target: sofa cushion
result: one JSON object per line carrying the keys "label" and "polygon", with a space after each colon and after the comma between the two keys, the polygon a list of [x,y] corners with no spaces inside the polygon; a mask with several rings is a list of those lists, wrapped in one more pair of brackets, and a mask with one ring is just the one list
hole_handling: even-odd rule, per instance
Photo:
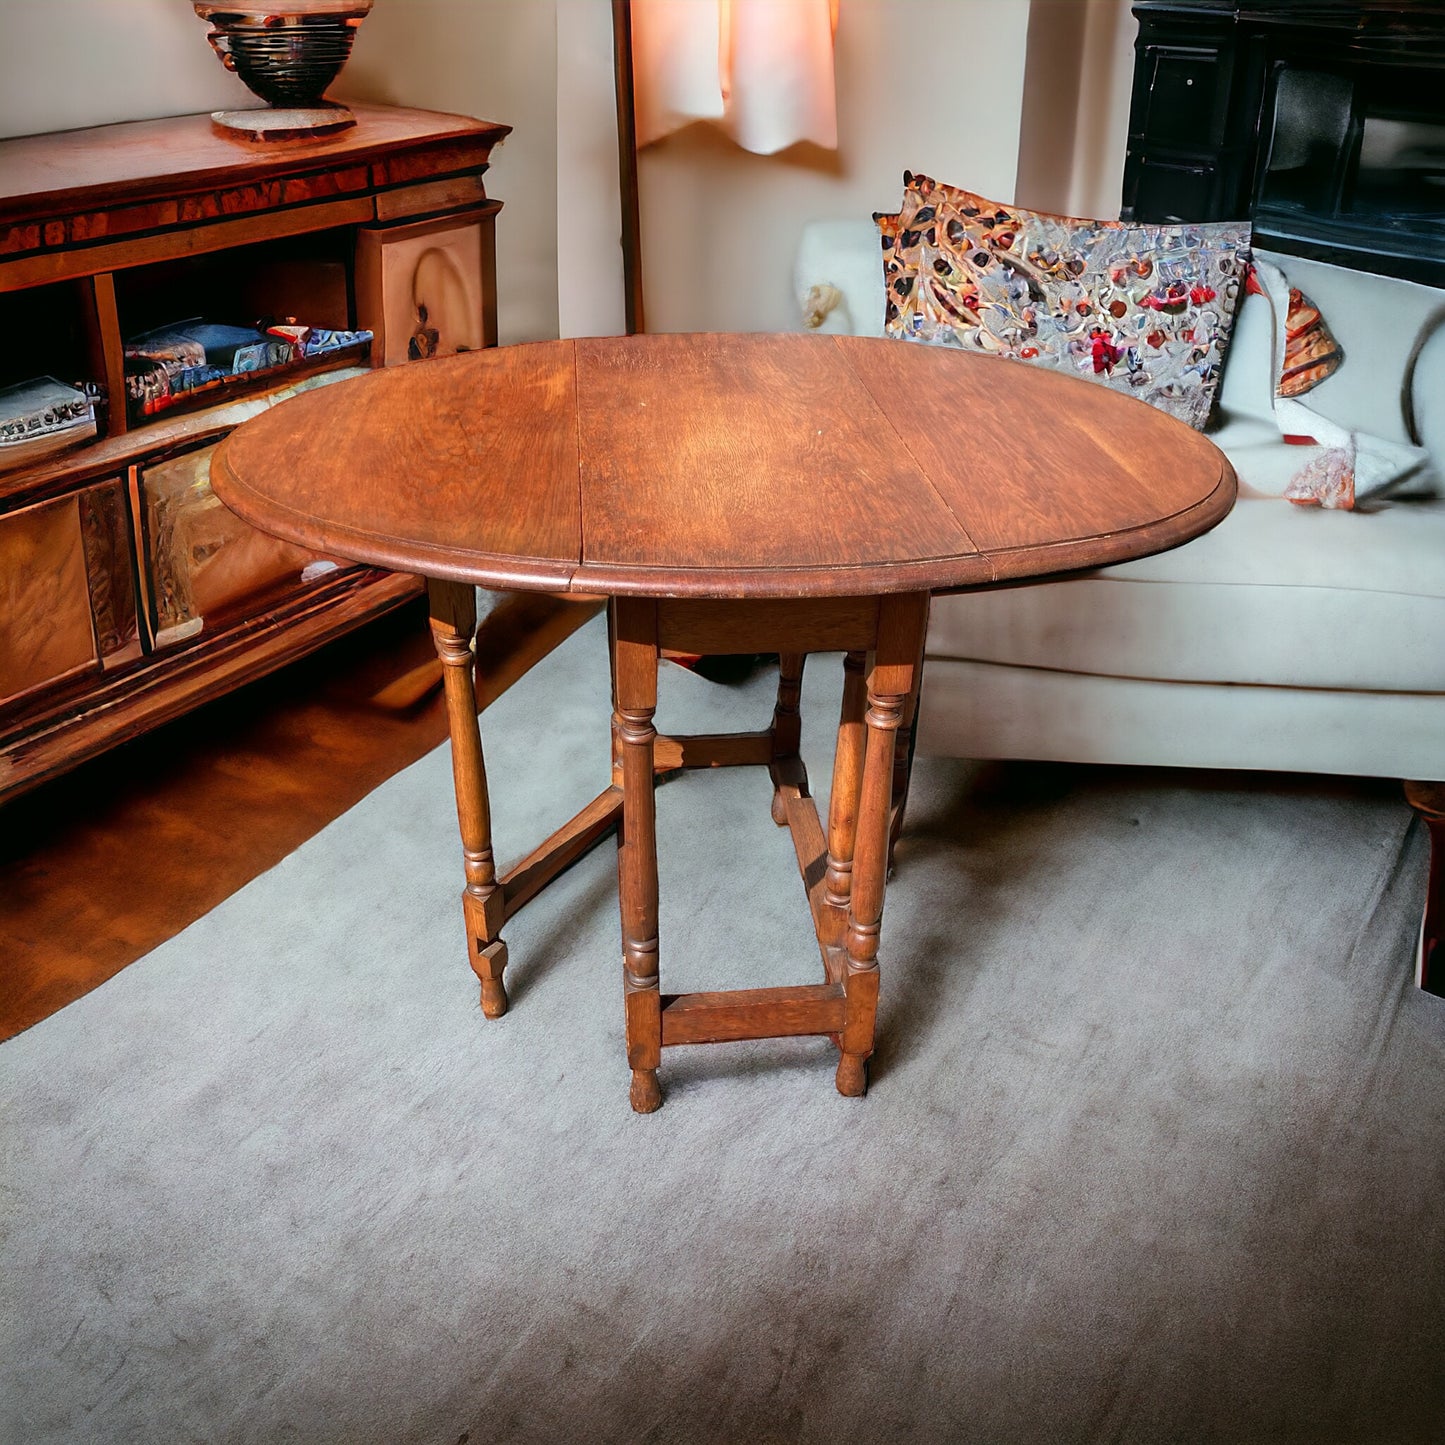
{"label": "sofa cushion", "polygon": [[[1290,286],[1285,304],[1283,360],[1276,386],[1276,396],[1293,398],[1303,395],[1334,373],[1345,360],[1339,344],[1316,306],[1296,287]],[[1248,289],[1268,294],[1252,273]]]}
{"label": "sofa cushion", "polygon": [[1372,515],[1286,508],[1271,500],[1245,497],[1216,528],[1180,549],[1051,583],[935,599],[929,635],[929,655],[1084,673],[1178,681],[1445,692],[1445,501],[1406,502]]}
{"label": "sofa cushion", "polygon": [[[1225,451],[1236,470],[1241,498],[1283,497],[1302,467],[1326,452],[1326,446],[1286,445],[1273,423],[1249,416],[1225,413],[1223,426],[1209,437]],[[1365,439],[1364,459],[1367,465],[1379,467],[1391,480],[1373,487],[1366,474],[1365,488],[1356,497],[1356,510],[1372,514],[1382,502],[1436,496],[1440,491],[1440,475],[1432,463],[1417,465],[1417,450],[1377,439]]]}
{"label": "sofa cushion", "polygon": [[1033,668],[935,658],[927,666],[918,717],[918,752],[968,758],[1030,758],[1092,763],[1317,772],[1380,777],[1435,779],[1445,777],[1445,696],[1433,694],[1195,684],[1065,673]]}
{"label": "sofa cushion", "polygon": [[[1359,498],[1380,499],[1407,483],[1430,460],[1424,449],[1340,424],[1300,395],[1320,384],[1325,377],[1318,375],[1301,387],[1290,385],[1297,291],[1280,270],[1262,256],[1255,259],[1252,279],[1271,304],[1274,322],[1273,370],[1276,383],[1274,409],[1279,428],[1286,441],[1306,440],[1321,449],[1305,457],[1283,493],[1291,502],[1352,511]],[[1329,355],[1338,362],[1338,350]]]}
{"label": "sofa cushion", "polygon": [[[1330,400],[1323,381],[1313,386],[1305,402],[1275,400],[1275,382],[1282,360],[1268,293],[1252,288],[1239,310],[1220,399],[1219,428],[1210,435],[1229,455],[1239,475],[1242,495],[1294,496],[1301,472],[1345,446],[1353,459],[1353,503],[1366,510],[1390,496],[1432,496],[1441,492],[1441,473],[1425,453],[1403,441],[1407,426],[1394,427],[1390,412],[1407,363],[1401,356],[1402,377],[1384,386],[1378,376],[1360,376],[1360,386],[1374,392],[1383,405],[1387,435],[1347,428],[1316,404],[1319,397]],[[1280,431],[1318,436],[1318,446],[1287,445],[1280,440]],[[1432,410],[1417,386],[1420,416],[1438,415],[1445,392],[1441,387]],[[1379,302],[1387,292],[1373,285],[1383,278],[1359,278]],[[1261,273],[1270,274],[1274,264],[1267,253],[1258,253]],[[1276,291],[1283,292],[1287,280],[1275,269]],[[1406,292],[1416,301],[1426,288],[1414,287]],[[1418,336],[1421,316],[1416,314],[1410,321]],[[1354,364],[1347,356],[1343,370],[1350,371]],[[1279,258],[1294,266],[1298,258]],[[1413,284],[1387,281],[1387,286]]]}

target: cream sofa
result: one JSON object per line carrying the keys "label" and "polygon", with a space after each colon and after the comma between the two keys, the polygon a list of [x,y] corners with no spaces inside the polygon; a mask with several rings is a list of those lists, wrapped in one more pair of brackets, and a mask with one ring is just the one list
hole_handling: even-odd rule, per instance
{"label": "cream sofa", "polygon": [[[929,632],[917,741],[921,752],[956,756],[1279,770],[1445,781],[1445,378],[1445,291],[1294,258],[1270,257],[1317,304],[1345,351],[1346,363],[1306,399],[1335,422],[1393,441],[1420,440],[1433,455],[1403,495],[1363,500],[1354,513],[1296,506],[1279,495],[1302,454],[1282,441],[1270,408],[1271,313],[1263,296],[1246,299],[1227,355],[1216,441],[1240,477],[1239,501],[1222,524],[1198,540],[1163,554],[1026,587],[936,598]],[[826,330],[881,335],[884,302],[877,232],[868,221],[814,222],[805,229],[794,275],[798,298]]]}

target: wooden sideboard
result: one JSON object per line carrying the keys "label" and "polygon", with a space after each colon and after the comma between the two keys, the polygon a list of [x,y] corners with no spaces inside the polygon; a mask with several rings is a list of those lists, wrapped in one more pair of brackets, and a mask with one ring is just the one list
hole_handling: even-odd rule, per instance
{"label": "wooden sideboard", "polygon": [[[209,491],[209,451],[230,428],[298,388],[327,384],[359,367],[395,364],[496,343],[494,220],[500,208],[482,183],[491,149],[511,128],[464,117],[357,104],[355,127],[325,139],[254,144],[220,132],[204,114],[0,141],[0,392],[45,376],[95,397],[94,432],[51,452],[45,435],[0,450],[0,798],[17,793],[183,711],[299,657],[415,595],[417,580],[335,561],[274,540],[239,521]],[[251,328],[260,320],[374,335],[326,354],[301,356],[148,401],[140,392],[128,339],[195,318]]]}

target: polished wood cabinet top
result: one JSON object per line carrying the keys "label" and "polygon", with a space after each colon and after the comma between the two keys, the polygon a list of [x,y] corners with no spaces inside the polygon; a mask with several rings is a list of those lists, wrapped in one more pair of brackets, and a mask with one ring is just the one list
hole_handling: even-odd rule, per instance
{"label": "polished wood cabinet top", "polygon": [[677,597],[840,596],[971,587],[1114,562],[1168,548],[1202,533],[1227,513],[1236,493],[1233,469],[1212,442],[1155,409],[1087,382],[1012,362],[894,341],[848,337],[701,334],[530,343],[390,369],[291,399],[243,425],[222,444],[211,467],[214,490],[246,520],[289,540],[367,563],[485,586]]}
{"label": "polished wood cabinet top", "polygon": [[47,218],[94,206],[112,208],[127,199],[150,198],[298,172],[338,170],[418,147],[483,145],[487,149],[510,132],[510,126],[450,114],[358,103],[350,106],[357,124],[333,135],[262,145],[215,128],[208,114],[161,118],[0,140],[0,225]]}

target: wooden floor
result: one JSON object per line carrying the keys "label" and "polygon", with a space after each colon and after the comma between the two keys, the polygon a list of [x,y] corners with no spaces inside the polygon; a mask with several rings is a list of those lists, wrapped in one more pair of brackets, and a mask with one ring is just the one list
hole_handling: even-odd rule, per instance
{"label": "wooden floor", "polygon": [[[120,748],[0,808],[0,1040],[9,1038],[94,988],[196,919],[275,863],[393,774],[420,758],[446,737],[446,722],[423,604],[411,605],[307,659]],[[601,607],[600,601],[505,595],[484,623],[477,644],[485,705]]]}

